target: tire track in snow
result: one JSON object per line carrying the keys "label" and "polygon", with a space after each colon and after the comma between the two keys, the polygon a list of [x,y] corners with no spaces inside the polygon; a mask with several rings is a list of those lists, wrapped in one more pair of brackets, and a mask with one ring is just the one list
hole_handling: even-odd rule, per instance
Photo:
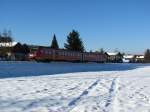
{"label": "tire track in snow", "polygon": [[[107,112],[110,110],[108,110],[110,105],[112,104],[114,100],[116,95],[116,90],[117,92],[116,87],[116,82],[118,78],[119,77],[117,77],[113,79],[110,87],[108,91],[108,96],[106,100],[106,102],[104,106],[103,112]],[[111,110],[112,112],[112,109]]]}
{"label": "tire track in snow", "polygon": [[88,89],[84,90],[78,97],[73,100],[69,102],[68,106],[70,107],[74,107],[78,101],[80,101],[82,98],[83,97],[87,95],[90,91],[92,89],[100,82],[100,79],[97,79],[93,84],[88,87]]}
{"label": "tire track in snow", "polygon": [[[123,90],[130,86],[132,85],[130,84],[134,84],[134,86],[136,86],[135,84],[141,81],[137,79],[136,79],[129,82],[125,84],[121,85],[122,84],[117,82],[119,81],[120,83],[119,78],[120,77],[115,77],[117,78],[114,78],[111,85],[108,94],[109,92],[109,95],[106,101],[106,103],[104,107],[103,112],[110,112],[115,111],[113,112],[118,112],[119,101],[117,100],[121,100],[117,98],[117,94],[120,92],[125,91]],[[145,87],[144,85],[144,87],[140,87],[140,88],[136,90],[130,95],[128,96],[132,99],[134,96],[134,95],[138,96],[138,95],[142,98],[148,102],[150,101],[148,97],[143,93],[141,93],[142,91]],[[118,84],[120,85],[122,86],[118,86]]]}
{"label": "tire track in snow", "polygon": [[109,90],[109,95],[105,105],[105,107],[108,107],[111,103],[112,102],[115,91],[116,82],[115,84],[116,79],[117,78],[113,79],[111,86]]}
{"label": "tire track in snow", "polygon": [[[78,102],[80,102],[84,97],[87,96],[98,84],[101,83],[101,80],[99,79],[96,80],[92,85],[88,87],[88,89],[85,90],[81,93],[81,95],[79,95],[78,97],[68,103],[68,107],[70,107],[70,110],[74,109],[77,106]],[[114,76],[114,78],[111,77],[112,79],[111,79],[111,82],[113,82],[113,80],[114,80],[113,86],[115,84],[115,80],[114,79],[116,79],[116,75]],[[105,75],[108,75],[109,78],[109,75],[112,75],[118,73],[118,72],[115,72],[115,73],[109,73],[109,74],[105,74]],[[103,79],[103,80],[109,80],[101,77],[101,79]],[[104,86],[104,85],[101,85],[101,86]],[[98,78],[100,78],[99,76]],[[105,86],[107,88],[107,86]],[[110,79],[109,79],[110,80]],[[108,88],[109,89],[109,88]],[[109,91],[110,92],[110,91]]]}

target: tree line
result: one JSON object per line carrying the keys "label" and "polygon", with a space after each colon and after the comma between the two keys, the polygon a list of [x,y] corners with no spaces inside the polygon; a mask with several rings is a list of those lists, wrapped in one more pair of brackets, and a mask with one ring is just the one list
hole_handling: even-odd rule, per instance
{"label": "tree line", "polygon": [[[66,43],[64,44],[64,48],[68,50],[83,52],[85,51],[85,49],[82,39],[81,40],[80,35],[78,31],[74,30],[72,30],[67,37]],[[56,37],[56,35],[54,34],[51,45],[51,48],[55,49],[59,49],[59,47]],[[150,63],[150,49],[147,49],[144,55],[144,62],[146,63]],[[118,52],[117,56],[121,58],[118,58],[117,62],[122,62],[122,61],[124,54],[125,53],[122,53]],[[102,49],[98,50],[100,51],[95,51],[98,52],[103,53],[104,55],[105,51]]]}
{"label": "tree line", "polygon": [[[68,50],[74,51],[85,52],[85,49],[84,44],[81,37],[80,36],[79,32],[75,30],[72,30],[67,36],[66,42],[64,44],[64,48]],[[0,49],[0,57],[5,56],[6,56],[6,53],[9,52],[16,54],[23,54],[28,55],[26,54],[30,53],[31,48],[26,44],[17,43],[16,45],[10,48],[9,47],[1,48]],[[10,30],[5,30],[1,33],[0,34],[0,43],[5,43],[12,44],[13,40],[12,35]],[[54,33],[53,37],[50,47],[54,49],[59,49],[59,45],[55,34]],[[147,49],[144,55],[144,62],[146,63],[150,63],[150,49]],[[120,57],[121,57],[120,60],[122,59],[124,54],[123,54],[119,52],[118,52],[117,56]],[[104,54],[106,52],[102,49],[98,50],[100,51],[96,51],[94,52],[99,52]]]}
{"label": "tree line", "polygon": [[[85,50],[85,49],[82,39],[81,40],[80,35],[78,31],[72,30],[72,33],[71,31],[67,37],[66,43],[64,43],[64,48],[68,50],[75,51],[84,52]],[[56,37],[56,35],[54,34],[51,45],[50,47],[54,49],[59,49],[59,47]]]}

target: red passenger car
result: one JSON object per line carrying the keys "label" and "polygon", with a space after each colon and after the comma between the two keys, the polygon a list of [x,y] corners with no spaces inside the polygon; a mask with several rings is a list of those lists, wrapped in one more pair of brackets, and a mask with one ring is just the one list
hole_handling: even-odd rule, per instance
{"label": "red passenger car", "polygon": [[105,54],[100,53],[84,52],[72,51],[61,49],[52,49],[48,47],[40,47],[35,53],[34,58],[35,60],[40,61],[61,61],[76,62],[104,62],[106,61],[106,57]]}

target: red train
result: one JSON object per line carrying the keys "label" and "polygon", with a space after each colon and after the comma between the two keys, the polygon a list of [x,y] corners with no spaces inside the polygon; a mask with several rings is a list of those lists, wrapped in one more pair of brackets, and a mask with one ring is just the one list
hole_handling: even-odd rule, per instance
{"label": "red train", "polygon": [[29,58],[32,59],[36,60],[37,61],[61,61],[76,62],[102,62],[100,63],[106,62],[106,58],[107,59],[105,54],[93,52],[82,52],[72,51],[61,49],[52,49],[49,47],[41,47],[34,53],[29,55]]}

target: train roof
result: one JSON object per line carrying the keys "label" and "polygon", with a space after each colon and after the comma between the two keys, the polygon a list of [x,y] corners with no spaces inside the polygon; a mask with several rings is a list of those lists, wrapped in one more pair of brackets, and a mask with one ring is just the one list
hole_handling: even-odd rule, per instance
{"label": "train roof", "polygon": [[65,51],[74,52],[81,53],[94,54],[104,54],[106,53],[94,52],[86,52],[76,51],[64,49],[55,49],[50,47],[46,47],[40,46],[39,49],[49,49],[54,50]]}

